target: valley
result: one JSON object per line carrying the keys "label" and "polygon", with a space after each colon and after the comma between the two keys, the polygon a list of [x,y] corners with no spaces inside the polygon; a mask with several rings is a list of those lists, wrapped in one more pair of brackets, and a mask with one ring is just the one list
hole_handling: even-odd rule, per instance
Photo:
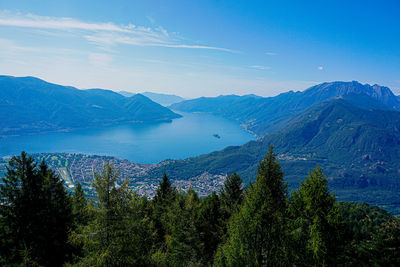
{"label": "valley", "polygon": [[245,128],[261,137],[279,130],[286,126],[288,120],[299,114],[314,105],[333,98],[340,98],[355,106],[368,109],[391,110],[400,110],[400,101],[398,97],[393,94],[391,90],[387,87],[375,85],[362,84],[353,80],[352,82],[327,82],[311,87],[304,91],[291,91],[280,94],[274,97],[262,97],[254,95],[246,95],[242,96],[234,95],[223,95],[216,97],[203,97],[184,101],[171,105],[171,108],[179,111],[192,112],[202,112],[209,113],[236,120],[243,124]]}
{"label": "valley", "polygon": [[[235,95],[185,100],[170,106],[180,118],[164,124],[136,124],[99,128],[102,132],[77,132],[61,133],[53,143],[53,136],[33,135],[24,143],[22,138],[7,137],[2,144],[2,156],[15,155],[25,149],[41,160],[45,158],[47,163],[62,176],[67,186],[71,189],[80,181],[89,195],[95,194],[91,183],[94,173],[99,173],[105,162],[110,161],[121,173],[121,179],[128,179],[131,188],[141,195],[153,196],[159,181],[165,172],[176,187],[185,191],[193,187],[201,197],[219,190],[227,175],[238,172],[246,186],[255,179],[258,162],[264,158],[269,146],[273,145],[285,173],[285,179],[290,189],[298,187],[300,181],[316,166],[322,167],[327,176],[330,186],[339,200],[362,202],[380,206],[396,214],[400,214],[400,201],[398,197],[400,190],[400,165],[397,160],[400,156],[400,126],[399,100],[387,87],[364,85],[357,82],[331,82],[314,86],[302,92],[290,92],[267,98],[252,95],[240,96]],[[239,129],[239,125],[249,131],[253,131],[259,136],[257,140]],[[33,147],[29,144],[48,144]],[[10,146],[15,149],[7,151]]]}
{"label": "valley", "polygon": [[[37,163],[44,160],[48,166],[58,174],[63,180],[68,191],[72,193],[79,182],[82,185],[88,197],[95,198],[95,190],[93,186],[94,173],[100,174],[104,165],[108,163],[112,164],[115,169],[119,171],[119,178],[116,183],[121,185],[125,179],[129,180],[129,188],[136,192],[141,196],[154,197],[156,190],[161,178],[149,176],[150,169],[158,168],[164,164],[168,164],[168,160],[155,164],[148,164],[134,163],[127,160],[117,158],[109,156],[86,155],[82,154],[54,153],[31,154]],[[223,186],[226,176],[224,175],[211,175],[205,172],[199,176],[173,180],[173,185],[180,191],[186,192],[191,188],[195,190],[199,196],[203,197],[208,195],[214,191],[219,191]],[[0,177],[4,176],[6,172],[6,167],[10,158],[6,157],[0,159]]]}

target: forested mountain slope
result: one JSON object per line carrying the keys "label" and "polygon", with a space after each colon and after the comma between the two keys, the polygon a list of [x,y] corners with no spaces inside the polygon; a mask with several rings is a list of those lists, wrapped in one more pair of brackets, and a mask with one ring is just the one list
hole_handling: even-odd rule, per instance
{"label": "forested mountain slope", "polygon": [[[241,146],[232,146],[219,151],[184,160],[167,161],[158,168],[152,169],[152,175],[159,175],[165,171],[173,178],[192,177],[197,176],[205,172],[212,174],[226,174],[237,172],[243,177],[246,184],[255,175],[258,163],[265,155],[270,145],[274,146],[282,165],[287,180],[290,186],[297,186],[299,180],[307,174],[308,170],[318,165],[322,167],[328,178],[333,189],[342,190],[352,189],[355,197],[358,190],[371,189],[382,189],[394,192],[400,191],[400,179],[398,179],[400,167],[400,113],[396,111],[382,110],[367,110],[359,108],[341,99],[337,99],[324,102],[316,105],[288,121],[286,127],[280,131],[266,136],[256,141],[252,141]],[[382,201],[378,197],[376,201]]]}
{"label": "forested mountain slope", "polygon": [[96,89],[80,90],[73,87],[65,86],[49,83],[34,77],[22,77],[0,76],[0,115],[2,119],[0,122],[0,135],[6,135],[26,133],[34,133],[46,131],[64,130],[109,124],[126,121],[147,122],[155,122],[168,121],[181,116],[168,109],[152,101],[148,98],[139,94],[128,98],[109,90]]}
{"label": "forested mountain slope", "polygon": [[287,92],[274,97],[259,97],[252,95],[238,96],[234,95],[222,96],[211,98],[204,97],[185,101],[172,105],[171,108],[187,112],[201,112],[210,113],[237,120],[242,123],[244,127],[260,136],[274,132],[283,128],[289,119],[315,104],[331,99],[338,98],[344,99],[358,107],[371,109],[400,110],[400,100],[393,94],[389,88],[377,85],[362,84],[355,81],[352,82],[335,82],[323,83],[312,87],[302,92]]}

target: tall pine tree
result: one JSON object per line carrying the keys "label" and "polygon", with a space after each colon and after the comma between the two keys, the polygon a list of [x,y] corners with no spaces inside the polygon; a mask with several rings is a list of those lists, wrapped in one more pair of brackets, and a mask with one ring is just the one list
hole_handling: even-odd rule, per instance
{"label": "tall pine tree", "polygon": [[74,193],[72,199],[72,208],[74,220],[74,223],[78,226],[85,226],[88,222],[89,219],[88,214],[88,202],[87,198],[86,198],[81,184],[78,181],[78,184],[76,185]]}
{"label": "tall pine tree", "polygon": [[[128,180],[121,185],[117,185],[118,173],[111,164],[106,163],[101,174],[95,174],[95,179],[94,184],[98,197],[98,201],[94,207],[94,220],[90,221],[75,241],[77,243],[83,243],[83,256],[78,264],[80,266],[142,266],[148,264],[152,241],[152,225],[144,210],[145,205],[139,197],[128,188]],[[83,240],[79,240],[79,236],[83,236]]]}
{"label": "tall pine tree", "polygon": [[42,162],[38,168],[32,158],[22,151],[21,156],[14,157],[10,160],[6,175],[0,188],[1,204],[0,212],[5,230],[4,237],[7,241],[8,246],[3,248],[1,252],[3,260],[6,264],[16,264],[54,266],[60,266],[69,259],[71,249],[67,241],[69,232],[72,225],[71,202],[70,196],[67,193],[60,178]]}
{"label": "tall pine tree", "polygon": [[222,215],[224,222],[223,227],[223,231],[224,239],[226,236],[227,226],[231,217],[234,213],[238,212],[240,208],[243,201],[244,195],[242,184],[242,180],[237,173],[232,173],[234,174],[229,175],[226,180],[220,194],[221,210]]}
{"label": "tall pine tree", "polygon": [[194,190],[189,189],[187,194],[178,194],[169,211],[168,235],[166,237],[167,250],[164,256],[164,262],[157,261],[157,265],[178,266],[192,266],[197,265],[201,260],[202,256],[202,243],[200,239],[200,234],[197,230],[196,225],[196,220],[200,204],[200,200]]}
{"label": "tall pine tree", "polygon": [[290,227],[292,230],[292,243],[294,247],[292,250],[294,253],[293,261],[300,266],[327,266],[340,265],[340,261],[344,255],[342,240],[343,227],[340,208],[336,203],[335,196],[330,193],[327,185],[328,181],[324,175],[321,169],[317,167],[304,180],[301,184],[299,189],[291,194],[290,205],[289,209],[291,220]]}
{"label": "tall pine tree", "polygon": [[152,218],[154,222],[155,233],[156,237],[156,250],[159,250],[159,252],[165,251],[166,247],[165,238],[167,234],[168,220],[168,212],[172,204],[175,200],[177,194],[176,190],[172,185],[167,176],[165,172],[162,179],[156,192],[154,199],[152,201]]}
{"label": "tall pine tree", "polygon": [[224,208],[229,215],[233,214],[235,212],[239,209],[241,204],[244,197],[242,185],[242,180],[238,174],[236,173],[232,173],[234,174],[229,175],[226,180],[224,184],[224,186],[221,192],[221,201]]}
{"label": "tall pine tree", "polygon": [[261,265],[270,266],[283,266],[287,261],[285,244],[286,230],[286,202],[287,198],[286,185],[283,180],[283,173],[278,162],[271,146],[267,155],[260,163],[258,167],[258,173],[254,185],[250,186],[242,207],[239,212],[235,214],[230,222],[228,229],[228,239],[221,249],[219,249],[215,261],[216,265],[239,266],[257,266]]}
{"label": "tall pine tree", "polygon": [[210,195],[202,199],[201,198],[201,203],[196,220],[196,228],[198,233],[199,233],[202,251],[202,265],[211,265],[215,253],[219,244],[223,240],[225,222],[222,213],[220,199],[216,192],[212,192]]}

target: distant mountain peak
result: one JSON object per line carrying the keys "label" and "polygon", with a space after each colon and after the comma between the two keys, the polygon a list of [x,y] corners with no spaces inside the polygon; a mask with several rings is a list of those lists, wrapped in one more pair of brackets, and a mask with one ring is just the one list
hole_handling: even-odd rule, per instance
{"label": "distant mountain peak", "polygon": [[258,97],[250,95],[241,96],[233,95],[217,96],[219,97],[200,98],[186,101],[170,106],[174,109],[189,112],[206,112],[240,121],[245,129],[255,133],[260,136],[273,132],[279,129],[286,120],[301,112],[315,104],[328,100],[335,99],[342,99],[351,104],[363,109],[370,110],[395,110],[400,111],[400,97],[395,96],[388,87],[377,85],[362,84],[357,81],[334,81],[319,84],[311,87],[304,91],[290,92],[283,93],[273,97]]}
{"label": "distant mountain peak", "polygon": [[356,81],[347,82],[343,81],[335,81],[331,82],[326,82],[310,87],[303,92],[328,91],[330,90],[335,91],[339,94],[354,93],[365,93],[371,95],[375,92],[376,94],[381,95],[394,95],[391,90],[387,87],[378,85],[378,84],[371,85],[367,83],[362,85],[360,82]]}
{"label": "distant mountain peak", "polygon": [[[185,99],[179,96],[171,94],[167,94],[148,92],[142,92],[144,93],[140,93],[140,95],[144,96],[157,103],[164,106],[169,106],[175,103],[177,103],[185,100]],[[118,93],[126,97],[131,97],[138,94],[126,91],[119,91]]]}
{"label": "distant mountain peak", "polygon": [[351,96],[356,96],[369,97],[378,101],[386,106],[391,109],[400,110],[400,102],[399,100],[388,87],[382,86],[376,84],[372,85],[368,84],[362,84],[357,81],[346,82],[340,81],[333,82],[328,82],[313,86],[308,89],[304,91],[304,95],[311,96],[320,99],[325,99],[334,98],[339,96],[343,96],[344,98],[348,98]]}
{"label": "distant mountain peak", "polygon": [[141,98],[145,99],[149,99],[149,98],[140,93],[136,93],[138,94],[135,94],[131,97]]}

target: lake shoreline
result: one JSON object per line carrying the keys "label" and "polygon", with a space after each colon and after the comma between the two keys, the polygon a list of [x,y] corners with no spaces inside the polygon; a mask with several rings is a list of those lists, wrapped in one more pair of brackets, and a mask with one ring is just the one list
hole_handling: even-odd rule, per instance
{"label": "lake shoreline", "polygon": [[[49,131],[45,133],[9,136],[0,138],[0,157],[20,154],[21,150],[31,153],[52,153],[56,152],[77,153],[92,155],[112,156],[129,160],[133,162],[141,162],[147,164],[153,164],[168,159],[183,159],[197,156],[219,150],[232,145],[241,145],[251,140],[255,140],[255,136],[247,131],[236,121],[219,117],[214,115],[179,112],[183,117],[168,122],[154,123],[136,123],[123,122],[115,124],[96,127],[89,127],[82,129],[60,129],[56,131]],[[214,137],[215,132],[220,135],[219,139]]]}

